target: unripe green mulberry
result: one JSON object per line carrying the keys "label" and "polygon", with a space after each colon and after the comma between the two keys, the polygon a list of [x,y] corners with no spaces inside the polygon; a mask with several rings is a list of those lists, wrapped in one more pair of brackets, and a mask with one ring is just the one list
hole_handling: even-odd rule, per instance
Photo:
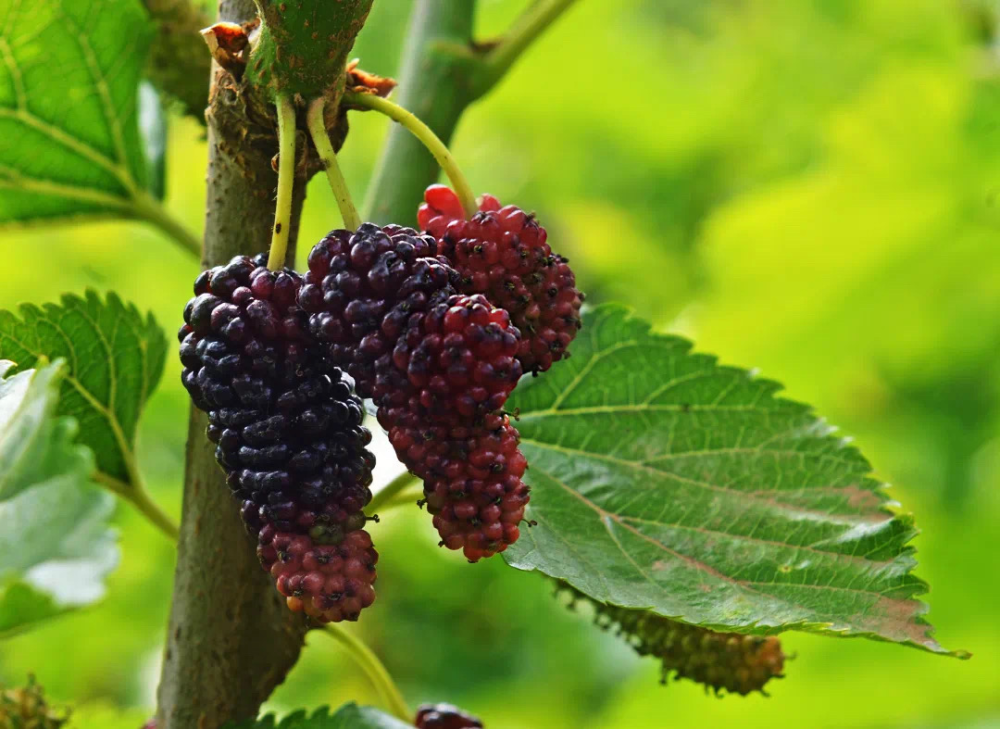
{"label": "unripe green mulberry", "polygon": [[641,655],[658,657],[662,664],[662,682],[666,683],[671,674],[698,682],[718,693],[722,690],[743,695],[758,691],[766,695],[762,687],[773,678],[782,678],[785,658],[778,638],[719,632],[678,622],[647,611],[623,608],[598,602],[564,583],[559,583],[559,590],[567,590],[571,596],[571,608],[581,599],[591,604],[595,611],[595,622],[604,629],[614,629]]}

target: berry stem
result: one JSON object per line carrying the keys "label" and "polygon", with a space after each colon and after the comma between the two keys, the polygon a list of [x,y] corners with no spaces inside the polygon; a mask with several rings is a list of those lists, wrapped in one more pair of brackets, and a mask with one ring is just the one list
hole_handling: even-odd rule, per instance
{"label": "berry stem", "polygon": [[411,112],[396,104],[374,94],[349,92],[344,95],[344,103],[377,111],[399,123],[416,137],[434,157],[451,182],[461,202],[467,217],[472,217],[479,209],[472,189],[450,151],[433,130]]}
{"label": "berry stem", "polygon": [[96,482],[132,504],[136,509],[174,543],[179,539],[179,527],[151,498],[143,483],[126,484],[102,472],[94,472],[93,478]]}
{"label": "berry stem", "polygon": [[310,103],[307,113],[307,127],[316,148],[325,171],[342,217],[346,229],[355,230],[359,227],[362,221],[352,201],[348,186],[337,161],[336,155],[325,126],[324,116],[325,98],[321,97]]}
{"label": "berry stem", "polygon": [[381,508],[387,505],[398,494],[408,487],[415,484],[419,483],[417,477],[405,470],[403,473],[396,477],[374,495],[365,510],[368,515],[374,515]]}
{"label": "berry stem", "polygon": [[485,60],[491,79],[498,79],[504,75],[531,43],[539,37],[575,0],[540,0],[529,7],[514,23],[498,45],[486,53]]}
{"label": "berry stem", "polygon": [[385,666],[367,645],[339,624],[330,623],[325,626],[325,632],[344,647],[375,686],[383,701],[390,712],[406,724],[410,724],[414,716]]}
{"label": "berry stem", "polygon": [[271,271],[279,271],[284,267],[289,237],[291,217],[292,195],[294,184],[295,150],[295,110],[289,97],[280,95],[275,99],[278,115],[278,124],[279,166],[275,217],[267,266]]}
{"label": "berry stem", "polygon": [[176,242],[186,251],[197,257],[201,256],[202,245],[200,241],[166,210],[162,204],[146,192],[142,192],[133,197],[133,210],[138,218],[154,225]]}

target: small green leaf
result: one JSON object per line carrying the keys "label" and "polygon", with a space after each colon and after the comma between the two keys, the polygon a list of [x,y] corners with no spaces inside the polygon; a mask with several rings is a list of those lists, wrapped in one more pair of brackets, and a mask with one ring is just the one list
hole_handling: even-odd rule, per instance
{"label": "small green leaf", "polygon": [[287,716],[278,723],[273,715],[268,715],[255,721],[228,724],[222,729],[412,729],[412,725],[401,721],[372,707],[360,707],[352,702],[341,707],[334,715],[330,715],[327,706],[316,710],[310,717],[306,710],[299,710]]}
{"label": "small green leaf", "polygon": [[116,295],[110,293],[104,301],[92,290],[84,298],[68,295],[63,297],[60,305],[50,304],[41,308],[24,304],[20,309],[20,318],[9,312],[0,311],[0,357],[15,361],[21,370],[34,367],[39,360],[62,358],[67,362],[66,376],[62,380],[58,414],[74,416],[80,427],[79,441],[95,452],[98,480],[121,492],[135,487],[140,481],[135,465],[134,450],[137,425],[143,406],[162,375],[167,347],[166,338],[152,316],[143,317],[134,307],[124,305]]}
{"label": "small green leaf", "polygon": [[36,370],[28,370],[6,377],[14,366],[12,362],[0,360],[0,501],[10,499],[29,487],[65,477],[87,479],[92,470],[93,460],[89,450],[73,444],[77,433],[77,423],[69,418],[55,418],[59,396],[59,384],[65,373],[65,366],[62,362]]}
{"label": "small green leaf", "polygon": [[151,201],[147,193],[147,165],[137,120],[137,89],[154,29],[137,0],[48,0],[44,2],[0,0],[0,224],[15,224],[72,218],[131,217],[147,215]]}
{"label": "small green leaf", "polygon": [[25,370],[5,378],[13,363],[0,361],[0,635],[9,634],[70,609],[94,602],[104,594],[103,579],[117,563],[118,555],[114,534],[106,525],[115,504],[112,496],[88,484],[94,463],[89,450],[74,443],[77,427],[74,419],[57,415],[60,384],[65,375],[66,365],[60,361],[37,370]]}
{"label": "small green leaf", "polygon": [[537,521],[504,556],[510,565],[560,578],[598,601],[641,610],[715,629],[767,635],[789,629],[882,639],[944,653],[923,616],[928,606],[914,598],[928,589],[911,571],[915,565],[909,541],[917,533],[910,515],[893,516],[867,461],[803,405],[774,397],[781,386],[740,369],[720,366],[712,356],[691,353],[689,341],[650,332],[649,325],[615,304],[589,311],[571,357],[544,376],[524,382],[508,406],[521,412],[517,425],[530,467],[527,476],[533,490],[527,518]]}

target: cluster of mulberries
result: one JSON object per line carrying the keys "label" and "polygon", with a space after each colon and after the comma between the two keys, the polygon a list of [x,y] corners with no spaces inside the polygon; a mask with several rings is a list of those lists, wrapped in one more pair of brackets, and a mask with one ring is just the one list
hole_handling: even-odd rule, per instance
{"label": "cluster of mulberries", "polygon": [[372,602],[377,555],[364,528],[374,459],[366,449],[371,435],[361,426],[363,409],[341,372],[353,379],[357,395],[371,398],[400,460],[424,481],[424,501],[445,547],[462,551],[471,562],[498,553],[517,540],[530,492],[522,479],[526,466],[517,431],[502,409],[524,371],[541,372],[562,356],[579,326],[580,295],[566,261],[548,249],[545,230],[529,215],[484,196],[481,211],[467,222],[457,198],[447,187],[432,186],[418,215],[426,234],[397,226],[362,225],[355,231],[333,230],[310,251],[306,275],[266,269],[263,258],[238,257],[199,276],[179,334],[184,383],[197,407],[209,413],[208,432],[249,531],[258,538],[258,557],[291,608],[325,621],[353,619]]}
{"label": "cluster of mulberries", "polygon": [[376,553],[364,528],[374,458],[366,449],[372,435],[362,426],[363,408],[340,373],[306,335],[305,318],[296,302],[302,280],[294,271],[270,272],[260,258],[235,257],[229,264],[206,271],[195,282],[195,297],[188,303],[179,335],[183,382],[196,406],[209,414],[208,438],[216,444],[216,458],[227,474],[227,482],[241,505],[241,515],[248,530],[258,538],[258,557],[292,610],[302,611],[323,622],[351,620],[374,601]]}
{"label": "cluster of mulberries", "polygon": [[756,691],[764,693],[764,687],[771,679],[782,678],[785,657],[778,638],[719,632],[678,622],[644,610],[634,610],[598,602],[565,583],[559,583],[559,589],[570,592],[572,606],[578,601],[590,602],[595,611],[595,623],[606,629],[614,629],[629,642],[639,655],[655,657],[661,661],[663,683],[674,673],[677,679],[693,680],[718,693],[723,690],[743,695]]}
{"label": "cluster of mulberries", "polygon": [[355,380],[358,392],[375,400],[380,424],[386,429],[401,461],[424,481],[426,502],[445,547],[461,549],[472,562],[500,551],[516,540],[529,493],[522,479],[525,462],[517,448],[518,434],[501,410],[523,372],[518,357],[520,336],[505,310],[496,308],[485,296],[457,293],[458,274],[445,259],[437,257],[437,241],[410,229],[363,224],[356,232],[334,230],[314,247],[297,303],[308,315],[308,334],[325,349],[328,360],[346,368]]}
{"label": "cluster of mulberries", "polygon": [[467,220],[457,195],[447,186],[436,185],[426,189],[424,202],[417,213],[420,225],[438,240],[438,250],[460,274],[459,290],[468,294],[485,294],[494,305],[507,311],[522,335],[518,356],[525,372],[545,372],[553,363],[566,355],[568,347],[581,325],[580,312],[583,296],[576,288],[574,275],[565,258],[552,252],[547,242],[547,231],[537,223],[534,216],[515,206],[503,206],[491,195],[482,196],[478,212]]}

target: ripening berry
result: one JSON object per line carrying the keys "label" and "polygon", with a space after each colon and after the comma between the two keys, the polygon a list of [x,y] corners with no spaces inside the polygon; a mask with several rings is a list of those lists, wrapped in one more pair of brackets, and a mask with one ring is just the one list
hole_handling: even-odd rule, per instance
{"label": "ripening berry", "polygon": [[678,679],[692,680],[718,693],[723,690],[743,695],[756,691],[764,692],[764,686],[773,678],[783,678],[784,656],[779,638],[772,636],[756,636],[716,631],[675,621],[646,610],[630,609],[598,602],[561,581],[558,588],[570,592],[572,606],[581,600],[590,603],[596,611],[595,621],[605,629],[613,629],[630,643],[638,654],[658,658],[662,665],[662,682],[666,683],[672,673]]}
{"label": "ripening berry", "polygon": [[442,185],[428,187],[417,215],[420,226],[436,239],[438,251],[460,274],[459,291],[469,294],[484,294],[496,306],[509,312],[512,321],[522,334],[518,356],[525,372],[542,372],[567,354],[567,349],[581,325],[580,310],[584,296],[576,288],[574,275],[565,258],[552,252],[547,242],[547,232],[533,217],[515,206],[502,207],[497,199],[489,195],[482,196],[479,212],[466,221],[459,199],[452,190]]}
{"label": "ripening berry", "polygon": [[[500,411],[521,376],[520,335],[506,311],[495,307],[485,296],[456,293],[457,272],[437,257],[435,240],[409,229],[362,224],[355,232],[334,230],[309,253],[309,271],[298,294],[298,305],[308,316],[308,330],[334,364],[347,367],[360,395],[372,398],[402,462],[424,481],[426,503],[445,547],[462,551],[471,562],[500,552],[517,539],[529,491],[521,479],[526,462],[518,449],[517,433]],[[434,450],[451,466],[438,470],[439,461],[423,461],[399,441],[405,431],[418,441],[429,431],[435,432]]]}

